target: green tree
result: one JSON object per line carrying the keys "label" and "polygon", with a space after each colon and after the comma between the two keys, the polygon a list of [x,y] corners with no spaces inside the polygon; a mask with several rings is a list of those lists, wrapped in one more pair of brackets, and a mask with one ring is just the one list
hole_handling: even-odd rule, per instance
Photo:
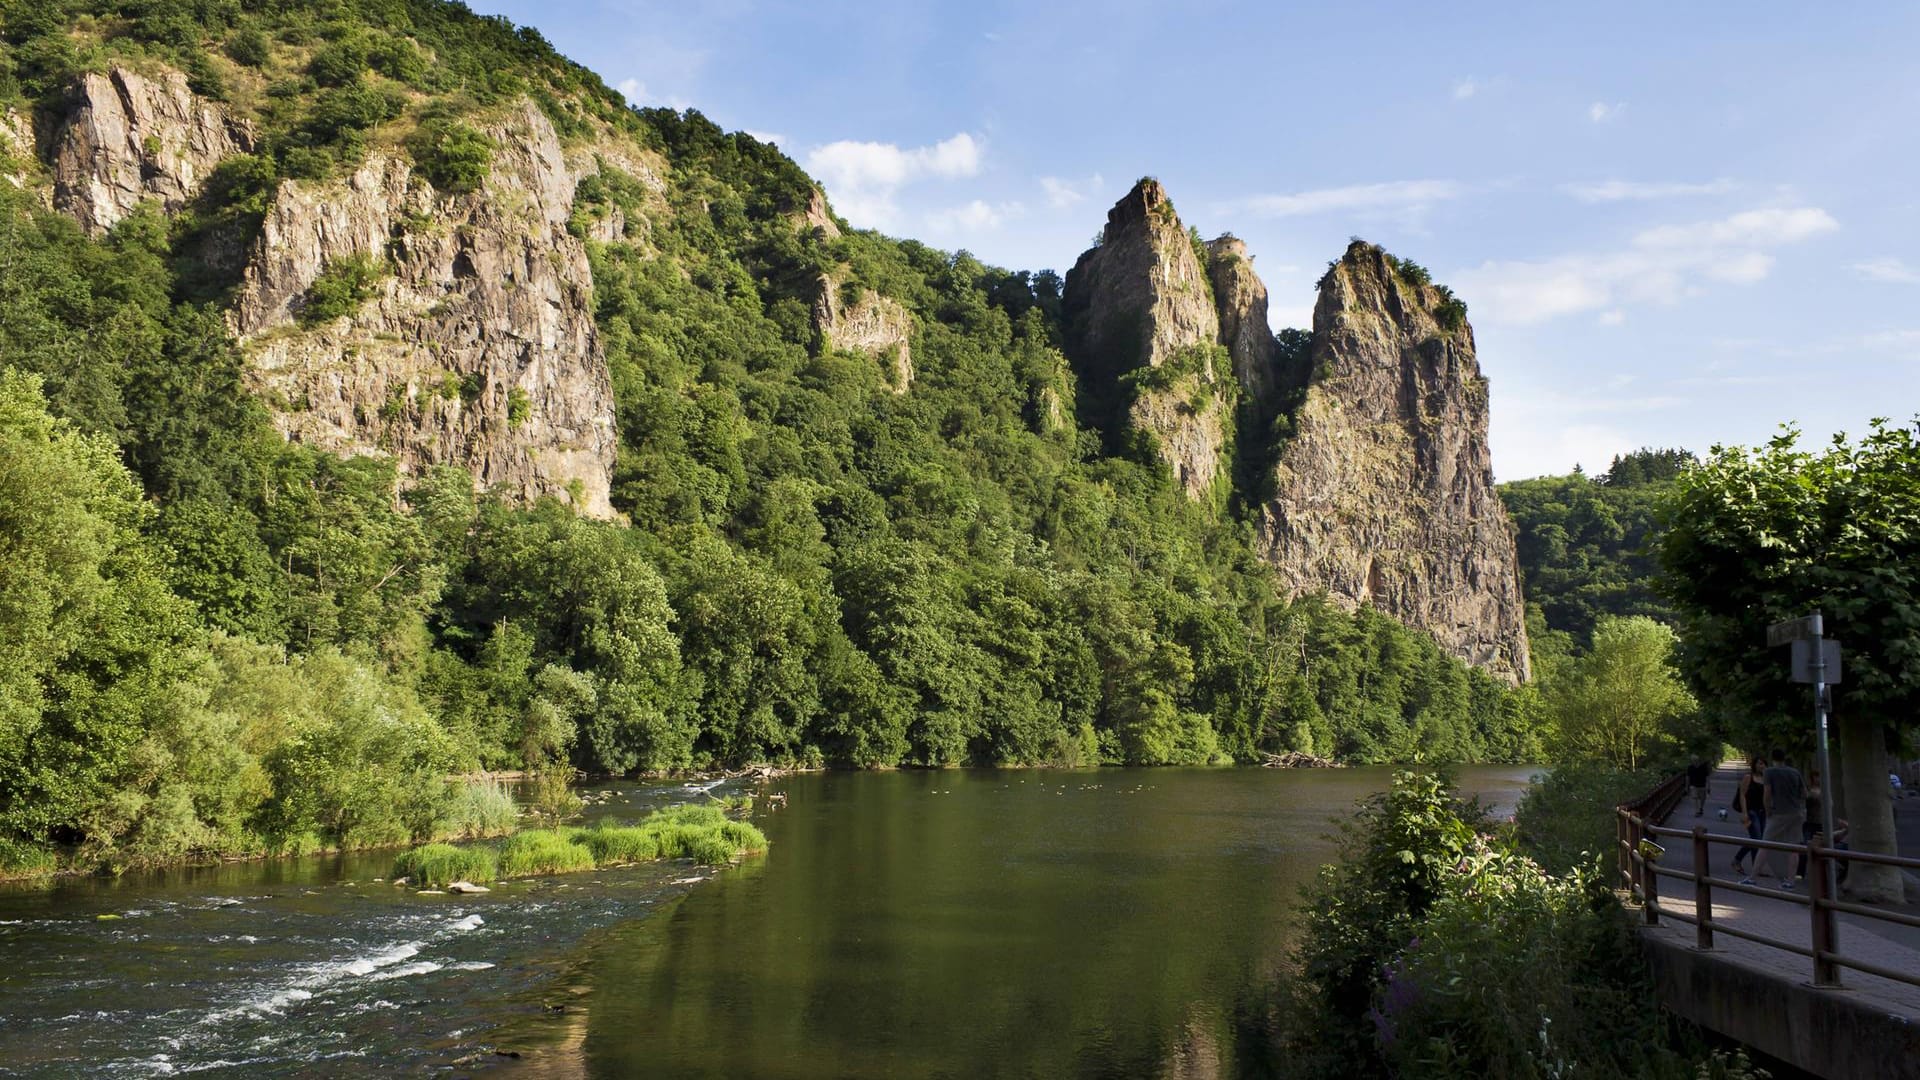
{"label": "green tree", "polygon": [[[1828,634],[1845,642],[1845,682],[1835,690],[1840,792],[1855,849],[1892,854],[1895,850],[1891,807],[1885,796],[1887,748],[1912,733],[1920,708],[1920,443],[1913,429],[1877,421],[1857,443],[1838,435],[1823,451],[1802,450],[1791,428],[1762,448],[1717,447],[1702,466],[1683,474],[1664,508],[1670,524],[1660,550],[1665,588],[1679,614],[1684,662],[1689,679],[1723,732],[1738,743],[1756,747],[1774,743],[1803,754],[1811,748],[1809,688],[1789,683],[1787,654],[1766,646],[1766,626],[1818,610],[1824,614]],[[1903,893],[1899,870],[1862,863],[1849,872],[1848,889],[1859,897],[1897,902]]]}
{"label": "green tree", "polygon": [[1560,665],[1544,689],[1554,726],[1552,753],[1560,761],[1598,760],[1623,769],[1638,769],[1651,756],[1671,751],[1685,740],[1684,724],[1695,715],[1697,707],[1672,663],[1677,640],[1671,628],[1644,616],[1602,617],[1595,628],[1591,650]]}
{"label": "green tree", "polygon": [[185,672],[192,629],[190,609],[168,589],[163,558],[141,533],[153,515],[109,439],[82,434],[49,414],[37,378],[0,366],[0,833],[41,841],[82,839],[91,814],[136,765],[136,752],[166,706],[169,687]]}

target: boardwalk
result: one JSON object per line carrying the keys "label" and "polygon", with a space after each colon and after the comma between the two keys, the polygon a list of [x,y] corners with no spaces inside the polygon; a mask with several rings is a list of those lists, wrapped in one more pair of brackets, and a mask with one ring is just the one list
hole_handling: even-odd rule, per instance
{"label": "boardwalk", "polygon": [[[1723,932],[1715,934],[1711,953],[1696,952],[1696,927],[1671,915],[1693,915],[1697,906],[1693,881],[1662,875],[1658,878],[1659,923],[1644,930],[1655,954],[1682,959],[1687,955],[1727,964],[1791,988],[1812,1010],[1781,1010],[1777,1016],[1735,1017],[1740,1003],[1714,1002],[1701,1009],[1737,1023],[1819,1028],[1832,1025],[1832,1016],[1859,1010],[1911,1029],[1914,1050],[1920,1054],[1920,987],[1843,967],[1838,990],[1812,987],[1813,967],[1810,957]],[[1812,947],[1812,927],[1805,880],[1791,892],[1780,889],[1776,878],[1754,876],[1767,895],[1752,895],[1721,887],[1741,879],[1731,866],[1736,844],[1717,841],[1746,839],[1733,813],[1722,823],[1716,811],[1730,805],[1738,778],[1737,771],[1722,768],[1714,778],[1705,815],[1695,819],[1690,798],[1684,799],[1667,820],[1666,827],[1685,829],[1701,824],[1716,841],[1708,845],[1712,919],[1722,926],[1751,933],[1806,950]],[[1837,953],[1920,978],[1920,929],[1841,912],[1838,918]],[[1692,875],[1694,846],[1688,839],[1662,836],[1661,868]],[[1783,1034],[1780,1041],[1806,1048],[1800,1053],[1780,1055],[1794,1059],[1810,1052],[1815,1060],[1797,1062],[1821,1075],[1836,1075],[1818,1067],[1821,1039],[1832,1035],[1813,1029]],[[1685,995],[1709,994],[1713,982],[1742,979],[1738,972],[1722,970],[1715,978],[1696,967],[1694,978],[1681,978]],[[1916,854],[1906,844],[1920,840],[1920,800],[1908,800],[1914,807],[1900,807],[1901,823],[1912,825],[1911,840],[1903,829],[1902,855]],[[1909,904],[1887,909],[1920,917],[1920,883],[1909,879]],[[1909,1070],[1885,1075],[1920,1076],[1920,1057],[1908,1058]],[[1776,864],[1786,864],[1786,857],[1775,854]]]}

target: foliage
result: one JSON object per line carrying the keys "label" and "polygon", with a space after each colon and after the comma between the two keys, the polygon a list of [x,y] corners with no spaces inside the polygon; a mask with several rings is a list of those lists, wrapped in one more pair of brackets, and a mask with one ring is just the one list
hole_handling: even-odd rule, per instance
{"label": "foliage", "polygon": [[1672,662],[1678,642],[1671,628],[1644,616],[1603,616],[1594,630],[1591,650],[1561,667],[1546,687],[1546,699],[1555,726],[1554,759],[1563,762],[1599,761],[1618,769],[1635,770],[1654,756],[1675,754],[1687,741],[1697,707]]}
{"label": "foliage", "polygon": [[499,858],[494,849],[486,846],[456,846],[444,843],[433,843],[406,851],[396,861],[393,873],[394,878],[406,878],[413,886],[439,888],[458,881],[480,884],[495,880],[499,874]]}
{"label": "foliage", "polygon": [[1556,877],[1486,833],[1477,808],[1459,803],[1449,783],[1432,776],[1402,772],[1389,792],[1366,805],[1348,836],[1345,861],[1326,869],[1308,892],[1308,920],[1298,955],[1303,968],[1299,1008],[1282,1039],[1282,1055],[1304,1075],[1460,1077],[1693,1077],[1697,1068],[1746,1075],[1744,1063],[1718,1056],[1647,1008],[1648,976],[1619,903],[1596,877],[1581,869]]}
{"label": "foliage", "polygon": [[377,283],[388,274],[384,263],[376,258],[364,255],[352,255],[330,262],[309,287],[299,314],[301,324],[311,327],[354,313],[364,302],[373,296]]}
{"label": "foliage", "polygon": [[478,190],[488,174],[495,143],[486,135],[462,122],[436,119],[422,124],[408,143],[416,167],[440,193],[458,195]]}
{"label": "foliage", "polygon": [[1593,866],[1596,859],[1609,866],[1616,847],[1614,808],[1647,792],[1669,774],[1658,768],[1623,770],[1598,761],[1564,763],[1535,778],[1522,797],[1516,813],[1517,836],[1525,851],[1550,872],[1559,874]]}
{"label": "foliage", "polygon": [[1665,588],[1677,611],[1685,670],[1728,734],[1744,745],[1799,744],[1806,740],[1805,690],[1791,685],[1784,653],[1766,646],[1765,626],[1817,610],[1827,618],[1828,634],[1846,639],[1845,712],[1869,717],[1891,730],[1906,730],[1920,711],[1920,442],[1912,429],[1878,422],[1857,443],[1838,436],[1823,452],[1802,451],[1791,428],[1760,449],[1717,447],[1702,466],[1684,473],[1664,504],[1669,526],[1659,549]]}
{"label": "foliage", "polygon": [[501,781],[491,778],[478,778],[465,781],[459,785],[447,808],[443,834],[463,839],[503,835],[513,831],[517,824],[518,808],[511,791]]}
{"label": "foliage", "polygon": [[[1656,508],[1672,482],[1634,456],[1616,460],[1615,472],[1596,480],[1579,473],[1509,482],[1499,486],[1499,494],[1515,526],[1517,554],[1528,603],[1541,607],[1550,628],[1572,634],[1582,647],[1587,643],[1600,616],[1642,615],[1671,623],[1673,610],[1654,588],[1658,569],[1655,553],[1661,531]],[[1684,455],[1683,451],[1650,451],[1654,455]]]}

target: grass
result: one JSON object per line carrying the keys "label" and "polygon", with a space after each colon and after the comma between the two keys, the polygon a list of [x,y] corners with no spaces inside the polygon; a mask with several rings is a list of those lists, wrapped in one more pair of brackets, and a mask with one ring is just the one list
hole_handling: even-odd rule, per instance
{"label": "grass", "polygon": [[508,838],[500,853],[500,870],[503,877],[518,877],[564,873],[594,869],[597,865],[592,849],[569,836],[571,830],[536,829],[517,833]]}
{"label": "grass", "polygon": [[514,831],[517,824],[518,809],[512,794],[504,784],[495,779],[484,778],[466,781],[454,797],[449,808],[447,827],[448,833],[466,839],[506,835]]}
{"label": "grass", "polygon": [[406,852],[396,862],[394,873],[395,877],[405,877],[414,885],[424,887],[442,887],[457,881],[480,883],[495,880],[498,874],[498,858],[492,847],[482,846],[458,847],[443,843],[432,843]]}
{"label": "grass", "polygon": [[527,830],[513,834],[497,850],[488,844],[458,847],[442,843],[425,845],[402,856],[396,866],[395,875],[408,877],[415,885],[444,885],[460,879],[474,882],[558,874],[682,857],[703,865],[723,865],[744,854],[763,852],[769,841],[754,825],[728,817],[724,806],[745,806],[743,800],[731,804],[720,802],[672,807],[657,811],[633,826],[604,821],[587,828],[574,826]]}
{"label": "grass", "polygon": [[0,880],[6,880],[50,876],[60,870],[60,862],[56,852],[23,842],[0,838]]}

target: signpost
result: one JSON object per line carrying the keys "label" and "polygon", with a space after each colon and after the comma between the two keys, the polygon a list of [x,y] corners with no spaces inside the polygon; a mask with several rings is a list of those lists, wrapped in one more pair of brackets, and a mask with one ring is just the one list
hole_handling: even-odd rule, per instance
{"label": "signpost", "polygon": [[[1840,651],[1838,642],[1825,639],[1823,617],[1817,612],[1771,625],[1767,632],[1769,647],[1791,644],[1793,681],[1813,683],[1814,693],[1817,767],[1822,777],[1821,822],[1822,843],[1830,847],[1833,842],[1833,807],[1834,777],[1830,769],[1828,742],[1828,685],[1841,680]],[[1833,860],[1823,859],[1819,861],[1824,868],[1824,896],[1831,898],[1837,897]],[[1837,950],[1837,942],[1830,947]]]}

